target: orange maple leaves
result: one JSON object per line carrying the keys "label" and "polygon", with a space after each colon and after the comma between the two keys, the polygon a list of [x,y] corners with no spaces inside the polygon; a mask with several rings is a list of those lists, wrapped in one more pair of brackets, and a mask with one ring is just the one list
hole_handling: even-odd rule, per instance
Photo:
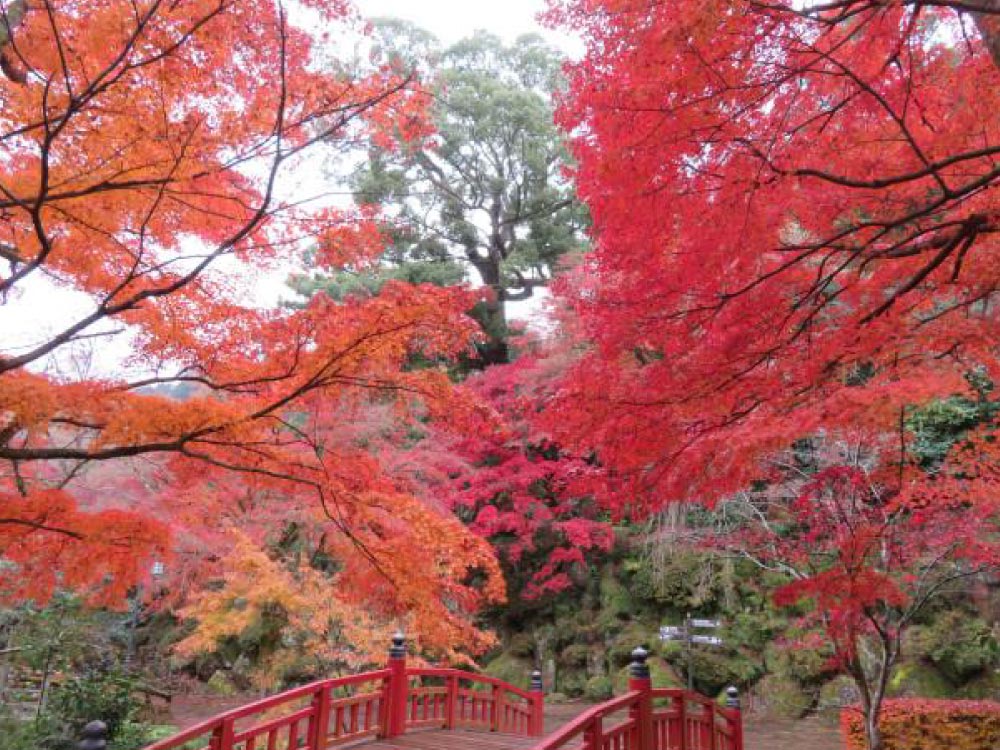
{"label": "orange maple leaves", "polygon": [[[218,562],[225,559],[247,587],[282,578],[287,588],[255,595],[280,599],[317,634],[319,617],[392,625],[408,616],[431,648],[449,654],[488,643],[468,619],[477,605],[502,595],[502,582],[487,547],[452,520],[410,497],[385,476],[369,452],[338,436],[338,418],[365,403],[391,402],[400,414],[429,418],[475,412],[438,368],[413,366],[416,361],[446,360],[468,350],[476,326],[463,314],[473,303],[465,291],[391,285],[376,299],[338,304],[319,297],[301,310],[263,311],[240,299],[219,265],[231,256],[250,266],[277,267],[312,245],[321,263],[354,268],[378,254],[381,237],[370,216],[286,197],[281,180],[321,149],[352,144],[357,137],[421,127],[420,101],[407,80],[386,69],[354,77],[321,71],[315,29],[349,31],[356,20],[345,2],[304,2],[294,15],[270,0],[45,0],[0,4],[10,21],[1,40],[6,69],[24,73],[0,79],[0,139],[6,148],[0,180],[0,306],[39,276],[85,295],[86,305],[57,330],[16,351],[0,351],[0,517],[0,553],[11,565],[9,596],[45,599],[57,585],[90,587],[108,601],[123,595],[172,538],[175,595],[220,572]],[[264,571],[269,535],[290,517],[308,526],[342,565],[335,584],[346,593],[324,610],[324,587],[335,583],[304,569],[273,567],[259,579],[246,570],[254,559]],[[126,329],[132,339],[128,371],[96,377],[59,377],[44,366],[74,345],[115,336]],[[87,490],[85,477],[115,461],[118,497]],[[203,599],[207,640],[219,601]]]}

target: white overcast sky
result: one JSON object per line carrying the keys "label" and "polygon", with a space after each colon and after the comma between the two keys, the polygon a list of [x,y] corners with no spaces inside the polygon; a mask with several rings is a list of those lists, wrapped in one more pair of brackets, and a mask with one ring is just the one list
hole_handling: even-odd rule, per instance
{"label": "white overcast sky", "polygon": [[[429,31],[446,44],[452,43],[480,29],[490,31],[508,42],[525,33],[538,33],[571,57],[579,54],[581,46],[577,40],[542,27],[537,20],[537,15],[545,10],[546,0],[503,0],[496,2],[481,0],[353,0],[364,17],[398,17],[408,20]],[[15,352],[30,348],[41,340],[64,328],[92,306],[83,295],[54,287],[51,283],[40,280],[27,285],[5,304],[0,304],[0,350]],[[46,366],[62,369],[94,368],[100,371],[116,370],[128,350],[127,335],[102,339],[92,349],[87,345],[74,354],[64,350],[46,362]],[[259,304],[273,304],[283,297],[288,297],[282,275],[244,279]],[[514,318],[534,318],[540,299],[516,306],[511,312]]]}
{"label": "white overcast sky", "polygon": [[545,0],[354,0],[362,14],[368,17],[378,17],[387,16],[404,18],[426,29],[446,43],[457,41],[478,29],[484,29],[496,34],[509,41],[522,34],[536,32],[541,34],[553,44],[563,49],[569,54],[575,54],[580,46],[573,39],[541,27],[535,17],[546,9]]}

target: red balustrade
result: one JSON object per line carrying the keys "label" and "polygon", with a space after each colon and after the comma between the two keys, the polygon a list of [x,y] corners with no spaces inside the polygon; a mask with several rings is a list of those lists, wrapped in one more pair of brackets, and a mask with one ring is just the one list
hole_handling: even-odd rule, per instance
{"label": "red balustrade", "polygon": [[214,750],[321,750],[383,733],[386,716],[384,687],[390,676],[389,670],[379,670],[362,674],[316,682],[238,708],[214,717],[150,746],[146,750],[172,750],[176,748]]}
{"label": "red balustrade", "polygon": [[743,750],[742,719],[740,709],[735,706],[724,708],[705,696],[678,689],[653,689],[650,694],[654,702],[658,700],[669,702],[666,708],[654,708],[652,712],[652,726],[655,737],[653,747],[657,750]]}
{"label": "red balustrade", "polygon": [[[323,750],[369,738],[392,737],[423,728],[467,729],[536,737],[542,736],[544,699],[539,672],[532,674],[531,690],[525,691],[492,677],[449,668],[407,668],[403,637],[395,636],[387,668],[353,676],[323,680],[234,709],[150,746],[146,750]],[[680,689],[652,689],[644,649],[634,651],[627,693],[594,707],[536,745],[534,750],[556,750],[567,747],[589,750],[744,750],[741,713],[734,688],[724,709],[706,697]]]}
{"label": "red balustrade", "polygon": [[696,693],[678,689],[653,689],[646,664],[647,653],[642,649],[636,649],[630,669],[629,692],[590,709],[536,745],[532,750],[557,750],[564,748],[587,750],[744,750],[741,713],[735,688],[728,690],[727,707],[718,706],[714,701]]}
{"label": "red balustrade", "polygon": [[532,676],[532,691],[524,691],[495,678],[450,668],[406,668],[404,638],[395,636],[387,668],[356,675],[319,681],[231,710],[147,747],[146,750],[323,750],[367,738],[392,737],[417,728],[468,729],[541,737],[544,698],[538,674]]}
{"label": "red balustrade", "polygon": [[453,669],[431,668],[407,669],[410,685],[408,692],[409,704],[406,722],[408,728],[432,726],[447,729],[472,729],[530,736],[541,736],[541,724],[535,722],[535,704],[543,700],[540,693],[524,691],[494,678]]}

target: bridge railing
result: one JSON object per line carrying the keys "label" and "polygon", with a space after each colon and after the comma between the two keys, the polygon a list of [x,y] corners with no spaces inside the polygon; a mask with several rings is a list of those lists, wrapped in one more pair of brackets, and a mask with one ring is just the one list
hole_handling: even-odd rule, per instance
{"label": "bridge railing", "polygon": [[541,736],[541,721],[538,710],[542,707],[541,686],[534,692],[525,691],[494,678],[452,669],[420,668],[406,670],[410,681],[406,722],[406,728],[429,726],[450,729],[464,728],[530,736]]}
{"label": "bridge railing", "polygon": [[322,680],[230,710],[149,746],[145,750],[323,750],[368,738],[397,736],[417,728],[472,729],[541,737],[544,698],[539,672],[532,673],[532,690],[524,691],[497,679],[460,670],[443,668],[407,668],[404,636],[396,634],[386,669],[344,677]]}
{"label": "bridge railing", "polygon": [[248,704],[216,716],[151,745],[146,750],[173,750],[179,748],[186,750],[320,750],[382,733],[386,716],[386,696],[390,675],[387,669],[345,677],[323,680]]}
{"label": "bridge railing", "polygon": [[665,699],[670,702],[666,708],[655,709],[651,711],[655,750],[743,750],[742,717],[735,688],[729,688],[726,708],[721,707],[714,701],[702,695],[678,689],[651,689],[651,696],[654,701]]}
{"label": "bridge railing", "polygon": [[727,690],[727,707],[721,707],[710,699],[693,692],[677,689],[653,689],[646,660],[647,652],[640,648],[633,651],[628,693],[593,707],[534,746],[533,750],[558,750],[565,748],[588,750],[744,750],[741,713],[736,688]]}

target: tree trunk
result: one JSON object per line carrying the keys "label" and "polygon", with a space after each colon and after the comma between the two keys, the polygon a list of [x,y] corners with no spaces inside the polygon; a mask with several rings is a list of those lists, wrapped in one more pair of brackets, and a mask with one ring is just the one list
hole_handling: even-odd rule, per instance
{"label": "tree trunk", "polygon": [[473,262],[482,279],[484,285],[490,289],[492,295],[480,306],[481,314],[480,322],[487,337],[486,342],[477,345],[482,368],[510,362],[510,354],[507,339],[508,332],[507,327],[505,291],[502,284],[499,262],[491,257]]}
{"label": "tree trunk", "polygon": [[884,750],[882,738],[878,723],[878,710],[867,709],[864,719],[865,723],[865,732],[868,745],[868,750]]}

